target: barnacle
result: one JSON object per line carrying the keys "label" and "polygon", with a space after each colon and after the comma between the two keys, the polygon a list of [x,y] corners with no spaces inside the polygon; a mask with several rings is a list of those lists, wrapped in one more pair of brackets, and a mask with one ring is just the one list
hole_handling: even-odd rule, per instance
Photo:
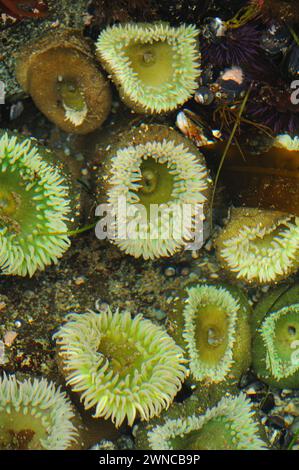
{"label": "barnacle", "polygon": [[100,35],[97,42],[97,51],[100,59],[120,89],[120,95],[127,105],[137,111],[155,114],[169,111],[176,108],[191,97],[197,86],[197,79],[200,73],[198,61],[200,57],[196,42],[197,30],[192,26],[182,26],[175,28],[165,23],[142,23],[136,24],[115,25],[104,30]]}
{"label": "barnacle", "polygon": [[43,270],[47,266],[57,261],[70,246],[70,241],[67,235],[68,228],[73,224],[70,213],[72,204],[70,200],[71,190],[71,183],[62,164],[54,164],[51,153],[47,152],[37,145],[35,141],[4,132],[0,137],[0,264],[3,274],[33,275],[37,269]]}
{"label": "barnacle", "polygon": [[262,450],[266,446],[260,436],[260,431],[258,422],[254,419],[254,412],[249,401],[243,393],[237,396],[223,397],[215,407],[208,408],[204,414],[197,410],[191,414],[186,412],[188,408],[184,408],[179,406],[175,407],[167,414],[152,424],[145,425],[145,428],[136,433],[138,448],[148,448],[154,450]]}
{"label": "barnacle", "polygon": [[5,376],[0,379],[0,449],[13,450],[64,450],[74,446],[77,439],[78,435],[73,422],[75,416],[72,407],[65,394],[55,387],[54,382],[49,382],[45,379],[27,379],[23,381],[17,380],[15,376]]}
{"label": "barnacle", "polygon": [[253,327],[255,336],[253,346],[253,366],[255,371],[261,380],[273,386],[281,388],[298,388],[299,384],[299,311],[298,296],[299,290],[297,285],[290,289],[282,288],[270,293],[257,305],[255,313]]}
{"label": "barnacle", "polygon": [[186,372],[183,362],[182,351],[167,334],[164,330],[138,315],[134,318],[127,312],[122,313],[117,311],[114,315],[109,308],[108,311],[98,314],[92,312],[78,315],[70,315],[67,322],[55,335],[59,348],[67,381],[73,391],[81,393],[81,398],[86,409],[95,407],[94,416],[98,417],[111,418],[118,428],[126,418],[131,426],[138,414],[142,420],[148,420],[152,417],[160,414],[163,409],[167,408],[180,388]]}
{"label": "barnacle", "polygon": [[244,294],[237,288],[227,285],[191,284],[178,295],[178,299],[169,317],[170,329],[174,331],[173,335],[175,340],[186,350],[189,361],[189,366],[192,378],[203,385],[218,384],[223,383],[231,379],[236,383],[242,374],[250,366],[250,346],[251,338],[248,317],[250,307]]}
{"label": "barnacle", "polygon": [[299,239],[299,219],[294,216],[275,211],[269,211],[252,208],[234,208],[227,224],[217,237],[215,243],[218,257],[220,264],[235,277],[246,282],[262,284],[271,283],[287,278],[291,274],[297,271],[298,267]]}
{"label": "barnacle", "polygon": [[[204,158],[192,144],[173,130],[164,126],[150,125],[134,129],[124,134],[112,149],[106,159],[106,170],[100,173],[98,187],[100,192],[105,185],[105,198],[118,214],[116,222],[116,232],[114,242],[120,249],[137,258],[151,259],[163,256],[169,256],[182,249],[190,242],[194,241],[202,235],[202,222],[205,217],[205,211],[211,186],[211,182],[205,164]],[[124,200],[125,208],[118,209],[120,199]],[[125,212],[128,218],[122,217]]]}
{"label": "barnacle", "polygon": [[109,114],[111,105],[111,93],[109,84],[94,61],[90,45],[76,30],[66,29],[48,33],[37,41],[26,45],[18,56],[16,68],[17,79],[24,90],[30,94],[37,107],[41,110],[46,117],[67,132],[86,134],[100,127]]}

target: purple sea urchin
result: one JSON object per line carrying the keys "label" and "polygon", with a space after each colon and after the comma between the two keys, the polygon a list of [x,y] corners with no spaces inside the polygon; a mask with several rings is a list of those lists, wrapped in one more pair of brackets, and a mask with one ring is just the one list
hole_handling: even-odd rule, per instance
{"label": "purple sea urchin", "polygon": [[282,133],[288,133],[293,136],[299,133],[299,105],[292,101],[291,99],[293,91],[290,87],[290,84],[280,80],[276,85],[261,83],[255,86],[251,94],[251,98],[247,107],[246,112],[247,116],[252,120],[262,124],[270,128],[275,134]]}
{"label": "purple sea urchin", "polygon": [[203,36],[202,55],[204,63],[211,63],[219,67],[232,66],[253,67],[255,68],[258,57],[261,52],[260,45],[260,38],[261,34],[256,24],[247,24],[236,28],[223,27],[223,32],[218,34],[209,34],[209,24],[204,29]]}
{"label": "purple sea urchin", "polygon": [[200,74],[199,67],[200,55],[198,51],[196,38],[198,33],[194,26],[183,25],[176,28],[172,27],[165,23],[141,23],[135,24],[115,25],[104,30],[100,35],[97,42],[97,50],[99,58],[119,88],[121,97],[129,106],[138,111],[155,114],[171,111],[189,99],[197,87],[197,79]]}
{"label": "purple sea urchin", "polygon": [[55,387],[54,383],[48,382],[44,379],[38,379],[19,381],[13,376],[5,376],[1,379],[0,377],[0,449],[13,450],[17,450],[21,449],[26,450],[64,450],[69,448],[74,445],[78,434],[72,422],[74,415],[71,405],[67,399],[65,394]]}
{"label": "purple sea urchin", "polygon": [[113,314],[109,308],[106,312],[98,314],[91,312],[79,315],[74,314],[69,316],[67,323],[55,334],[67,380],[73,391],[81,393],[81,398],[86,409],[95,408],[94,417],[111,418],[118,428],[126,418],[131,426],[138,414],[142,420],[148,420],[152,417],[159,415],[161,411],[169,406],[180,388],[186,372],[182,351],[167,334],[164,330],[138,315],[132,319],[128,312]]}
{"label": "purple sea urchin", "polygon": [[47,266],[57,261],[70,246],[69,236],[62,234],[67,232],[69,222],[70,202],[69,197],[70,187],[61,166],[46,162],[51,154],[46,152],[36,145],[35,141],[18,136],[3,133],[0,137],[0,258],[0,265],[3,273],[24,276],[28,274],[32,276],[38,269],[42,270]]}

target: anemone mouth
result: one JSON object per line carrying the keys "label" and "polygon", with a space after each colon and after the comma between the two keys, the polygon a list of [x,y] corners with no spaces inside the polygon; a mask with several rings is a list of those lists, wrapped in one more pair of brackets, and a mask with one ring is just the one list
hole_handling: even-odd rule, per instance
{"label": "anemone mouth", "polygon": [[[159,89],[166,81],[166,83],[170,81],[174,72],[173,66],[174,58],[174,52],[172,46],[165,41],[156,41],[145,44],[133,42],[123,50],[128,57],[133,71],[137,76],[140,82],[142,82],[145,87],[150,87]],[[157,70],[159,70],[159,74],[157,74]]]}
{"label": "anemone mouth", "polygon": [[205,380],[216,383],[224,380],[227,376],[233,364],[233,348],[236,337],[236,328],[237,314],[239,310],[239,304],[229,292],[222,288],[211,286],[203,285],[187,289],[187,297],[183,311],[184,321],[184,331],[183,336],[185,340],[190,360],[190,369],[192,374],[196,380]]}
{"label": "anemone mouth", "polygon": [[[121,216],[117,217],[116,228],[116,234],[124,234],[123,238],[116,235],[114,242],[125,252],[134,256],[149,259],[171,255],[193,240],[196,227],[196,220],[203,209],[209,184],[206,167],[198,162],[195,155],[190,152],[183,144],[177,144],[173,141],[164,140],[160,142],[155,141],[119,149],[112,160],[111,175],[109,180],[108,201],[118,214],[119,198],[123,198],[128,220],[124,220]],[[189,217],[183,217],[184,211],[188,211]]]}
{"label": "anemone mouth", "polygon": [[43,269],[47,265],[57,261],[70,245],[67,235],[51,235],[51,233],[67,233],[66,221],[69,212],[68,187],[59,171],[42,160],[37,149],[28,138],[21,142],[16,136],[10,137],[5,132],[0,139],[0,166],[1,170],[0,179],[1,190],[0,195],[0,263],[3,274],[32,275],[38,269]]}
{"label": "anemone mouth", "polygon": [[72,423],[74,415],[71,406],[67,400],[65,394],[56,389],[54,384],[43,379],[26,380],[22,382],[18,381],[14,376],[6,377],[0,380],[0,449],[11,450],[36,450],[40,449],[57,450],[63,450],[69,448],[76,439],[77,433]]}
{"label": "anemone mouth", "polygon": [[152,157],[143,158],[140,167],[140,178],[137,182],[140,186],[133,192],[142,204],[146,207],[148,212],[150,209],[150,204],[166,204],[174,200],[174,191],[175,179],[167,163],[162,163],[158,160]]}
{"label": "anemone mouth", "polygon": [[148,436],[151,448],[155,450],[178,450],[182,449],[193,450],[261,450],[264,446],[264,442],[259,438],[258,431],[258,426],[253,419],[253,412],[248,399],[242,394],[236,397],[223,397],[216,407],[207,410],[204,416],[196,414],[178,419],[172,419],[166,418],[164,424],[157,426],[150,431]]}
{"label": "anemone mouth", "polygon": [[76,126],[80,126],[84,121],[88,113],[88,109],[86,103],[84,92],[79,84],[77,79],[61,77],[58,77],[56,88],[57,88],[58,100],[61,107],[63,107],[65,114],[65,120],[69,120],[73,124]]}
{"label": "anemone mouth", "polygon": [[297,352],[299,343],[299,304],[295,304],[284,308],[270,314],[263,322],[260,328],[260,333],[267,351],[266,362],[266,367],[271,374],[275,379],[280,380],[288,377],[299,371],[299,360]]}
{"label": "anemone mouth", "polygon": [[41,448],[41,444],[47,435],[47,428],[51,424],[45,419],[43,420],[31,415],[32,414],[27,415],[21,412],[12,411],[14,412],[2,416],[0,420],[0,449],[5,450],[37,450]]}
{"label": "anemone mouth", "polygon": [[217,242],[220,256],[230,270],[236,274],[237,278],[245,279],[250,282],[255,281],[262,283],[273,282],[280,278],[287,277],[288,274],[297,268],[298,264],[297,260],[299,247],[299,218],[289,215],[273,215],[268,211],[261,211],[255,212],[256,219],[251,218],[250,211],[255,211],[255,209],[249,210],[245,208],[249,215],[247,220],[243,219],[240,211],[240,220],[237,215],[233,216],[227,227],[229,232],[224,231],[220,238],[222,240]]}
{"label": "anemone mouth", "polygon": [[111,418],[118,428],[127,417],[129,425],[132,425],[138,413],[143,420],[148,420],[169,406],[179,389],[186,373],[182,351],[164,331],[139,315],[132,319],[128,312],[122,314],[117,311],[114,315],[109,308],[107,313],[98,314],[91,312],[81,315],[70,315],[68,321],[55,336],[59,345],[67,376],[68,383],[74,391],[81,393],[81,398],[86,409],[95,408],[94,417]]}
{"label": "anemone mouth", "polygon": [[184,103],[193,93],[197,86],[197,79],[200,74],[197,62],[200,58],[196,43],[197,30],[192,26],[182,26],[177,28],[161,23],[162,24],[118,25],[107,28],[99,37],[97,43],[97,50],[106,67],[113,75],[116,82],[122,87],[123,93],[129,100],[150,112],[157,113],[174,109],[180,104]]}

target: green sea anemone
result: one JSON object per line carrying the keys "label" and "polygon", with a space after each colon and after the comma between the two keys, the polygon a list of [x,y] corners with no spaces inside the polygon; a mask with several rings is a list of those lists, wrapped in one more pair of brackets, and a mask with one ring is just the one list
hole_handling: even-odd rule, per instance
{"label": "green sea anemone", "polygon": [[206,410],[205,414],[202,414],[198,411],[189,415],[185,413],[183,408],[176,405],[177,409],[172,410],[160,420],[158,424],[152,424],[146,425],[146,430],[140,432],[140,437],[137,430],[137,444],[139,448],[148,448],[154,450],[262,450],[266,445],[260,437],[260,432],[259,425],[254,418],[254,412],[249,401],[243,393],[238,396],[223,397],[215,407]]}
{"label": "green sea anemone", "polygon": [[[245,296],[238,288],[226,285],[190,284],[179,294],[172,312],[169,316],[169,322],[170,330],[174,331],[173,335],[175,340],[186,350],[192,379],[199,382],[204,386],[223,383],[229,381],[236,383],[250,365],[250,345],[251,339],[249,323],[249,314],[251,309]],[[220,389],[218,384],[215,389]]]}
{"label": "green sea anemone", "polygon": [[[120,249],[137,258],[152,259],[164,256],[170,256],[183,249],[191,242],[202,241],[202,227],[211,186],[211,182],[203,157],[191,143],[172,129],[164,126],[150,125],[137,128],[122,136],[120,140],[107,156],[105,174],[101,172],[98,184],[100,191],[105,188],[105,199],[114,209],[117,215],[115,236],[113,241]],[[120,200],[124,201],[124,207],[119,205]],[[125,212],[127,217],[122,216]]]}
{"label": "green sea anemone", "polygon": [[43,269],[60,258],[70,245],[70,241],[66,233],[71,220],[69,213],[71,204],[69,199],[70,195],[70,183],[65,175],[63,165],[56,165],[50,161],[52,155],[39,147],[33,139],[29,139],[3,132],[0,136],[0,264],[3,274],[11,274],[23,276],[28,274],[32,276],[36,270]]}
{"label": "green sea anemone", "polygon": [[295,286],[289,290],[284,287],[268,295],[256,307],[254,327],[255,331],[255,336],[253,346],[253,366],[255,371],[260,379],[270,385],[281,388],[299,388],[299,382],[299,287]]}
{"label": "green sea anemone", "polygon": [[274,147],[285,149],[292,152],[292,151],[297,152],[299,151],[299,138],[298,136],[292,137],[288,134],[281,134],[276,137],[276,138],[274,142]]}
{"label": "green sea anemone", "polygon": [[83,134],[89,133],[100,127],[109,114],[111,106],[111,93],[109,84],[94,60],[92,48],[90,44],[78,31],[71,29],[56,30],[48,33],[32,43],[25,45],[17,57],[16,74],[18,80],[24,91],[30,94],[36,105],[47,118],[65,131],[74,133]]}
{"label": "green sea anemone", "polygon": [[275,211],[261,210],[253,208],[236,208],[231,211],[230,220],[215,240],[215,244],[220,264],[235,277],[248,283],[269,284],[286,278],[291,274],[297,271],[299,266],[299,218],[291,215]]}
{"label": "green sea anemone", "polygon": [[72,407],[65,394],[55,387],[54,383],[43,379],[27,379],[23,381],[17,380],[15,376],[5,376],[0,379],[0,450],[64,450],[73,447],[78,434],[72,422],[74,415]]}
{"label": "green sea anemone", "polygon": [[74,392],[80,392],[84,406],[87,410],[95,406],[94,417],[111,418],[118,428],[127,417],[129,426],[133,424],[135,417],[139,414],[142,420],[148,420],[152,417],[160,414],[162,410],[168,407],[180,388],[186,372],[184,365],[183,354],[181,350],[167,334],[164,330],[138,315],[132,319],[128,312],[114,314],[109,310],[99,314],[91,312],[79,315],[75,314],[69,315],[67,323],[55,334],[68,384]]}
{"label": "green sea anemone", "polygon": [[97,42],[97,53],[104,66],[111,75],[115,83],[119,86],[121,98],[132,108],[137,111],[155,114],[171,111],[188,100],[197,88],[197,79],[200,74],[199,65],[200,56],[196,39],[198,32],[194,26],[188,26],[172,27],[165,23],[141,23],[137,24],[116,25],[106,28],[100,35]]}

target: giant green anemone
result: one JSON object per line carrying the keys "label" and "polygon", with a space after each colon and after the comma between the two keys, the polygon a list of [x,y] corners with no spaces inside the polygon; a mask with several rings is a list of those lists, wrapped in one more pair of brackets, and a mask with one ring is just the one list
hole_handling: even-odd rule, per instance
{"label": "giant green anemone", "polygon": [[[237,288],[227,285],[189,284],[178,296],[172,312],[169,316],[169,328],[177,342],[186,350],[189,361],[189,366],[192,378],[203,385],[219,384],[230,380],[235,383],[250,365],[250,344],[251,340],[249,322],[250,306],[244,294]],[[219,385],[215,389],[220,389]]]}
{"label": "giant green anemone", "polygon": [[168,407],[180,388],[186,374],[182,351],[167,334],[164,330],[138,315],[134,318],[127,312],[122,313],[117,311],[114,315],[109,308],[108,311],[99,314],[91,312],[84,314],[73,314],[68,317],[68,321],[55,335],[67,380],[73,391],[79,393],[86,409],[94,408],[94,417],[111,418],[118,428],[126,418],[131,426],[138,414],[142,420],[148,420],[152,417],[160,414],[162,410]]}
{"label": "giant green anemone", "polygon": [[288,289],[282,287],[269,294],[257,305],[254,318],[253,367],[259,378],[270,385],[281,388],[299,388],[299,382],[299,288],[298,285]]}
{"label": "giant green anemone", "polygon": [[299,137],[297,136],[292,137],[288,134],[279,134],[276,138],[274,142],[274,147],[279,148],[286,150],[290,152],[298,152],[299,150]]}
{"label": "giant green anemone", "polygon": [[203,415],[198,409],[191,414],[187,413],[188,406],[182,407],[177,405],[161,418],[154,423],[146,424],[141,430],[137,429],[136,435],[137,445],[141,449],[148,448],[154,450],[261,450],[266,447],[260,436],[259,424],[254,420],[254,412],[249,401],[243,393],[238,396],[223,397],[215,407],[207,409]]}
{"label": "giant green anemone", "polygon": [[37,269],[43,269],[60,258],[70,245],[70,241],[66,233],[71,220],[70,211],[70,183],[64,173],[64,168],[51,162],[52,155],[37,146],[34,140],[2,132],[0,136],[0,264],[3,274],[12,274],[24,276],[28,274],[32,276]]}
{"label": "giant green anemone", "polygon": [[72,422],[74,415],[72,407],[65,394],[55,387],[54,383],[48,382],[44,379],[27,379],[23,381],[17,380],[15,376],[5,376],[0,379],[0,449],[13,450],[64,450],[74,446],[77,436],[77,432]]}
{"label": "giant green anemone", "polygon": [[139,112],[156,113],[166,112],[176,108],[190,98],[197,87],[197,79],[200,73],[199,68],[200,55],[198,50],[196,37],[198,33],[194,26],[188,26],[172,27],[165,23],[139,24],[116,25],[106,28],[100,35],[97,42],[97,49],[98,55],[103,64],[112,76],[115,83],[119,86],[121,98],[131,107]]}
{"label": "giant green anemone", "polygon": [[[113,207],[117,215],[116,224],[116,232],[113,241],[120,249],[137,258],[152,259],[164,256],[170,256],[186,247],[189,243],[198,241],[201,247],[203,234],[203,221],[207,212],[208,200],[211,184],[204,158],[190,142],[172,129],[164,126],[150,125],[134,129],[123,135],[107,156],[104,175],[101,170],[98,186],[100,191],[105,187],[104,199]],[[120,201],[124,201],[124,207],[120,205]]]}
{"label": "giant green anemone", "polygon": [[46,117],[67,132],[86,134],[100,127],[109,114],[111,106],[111,93],[109,84],[94,60],[91,44],[78,31],[71,29],[55,29],[35,41],[25,45],[17,57],[16,74],[18,80],[23,89],[31,96],[36,105]]}
{"label": "giant green anemone", "polygon": [[297,271],[299,266],[299,218],[291,215],[275,211],[263,210],[252,208],[236,208],[231,211],[230,219],[215,241],[218,258],[222,266],[235,277],[248,283],[269,284],[286,278],[291,274]]}

